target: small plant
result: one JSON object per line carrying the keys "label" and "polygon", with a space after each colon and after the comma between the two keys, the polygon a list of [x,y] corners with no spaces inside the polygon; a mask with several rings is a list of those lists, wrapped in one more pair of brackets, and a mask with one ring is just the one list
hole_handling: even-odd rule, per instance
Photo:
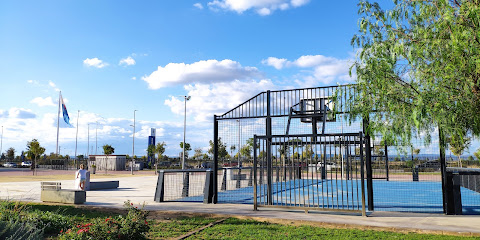
{"label": "small plant", "polygon": [[11,220],[9,221],[0,221],[0,239],[13,240],[39,240],[43,239],[43,229],[38,227],[34,224],[27,222],[23,222]]}
{"label": "small plant", "polygon": [[78,240],[91,239],[146,239],[145,235],[150,229],[146,218],[149,212],[143,210],[143,205],[141,209],[135,206],[129,201],[125,201],[124,207],[129,211],[125,217],[120,215],[116,217],[101,218],[97,218],[88,223],[79,224],[62,233],[59,237],[59,239],[69,240],[72,239]]}

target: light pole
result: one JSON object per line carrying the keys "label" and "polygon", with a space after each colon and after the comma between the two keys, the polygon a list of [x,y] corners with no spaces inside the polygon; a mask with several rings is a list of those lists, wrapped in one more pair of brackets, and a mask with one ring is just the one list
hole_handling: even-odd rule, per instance
{"label": "light pole", "polygon": [[183,144],[183,148],[182,165],[182,169],[185,169],[185,149],[186,141],[185,143],[186,129],[186,103],[189,99],[190,101],[191,96],[183,96],[184,98],[185,107],[184,118],[184,129]]}
{"label": "light pole", "polygon": [[0,143],[0,158],[2,156],[3,144],[3,126],[1,126],[2,130],[1,138]]}
{"label": "light pole", "polygon": [[77,127],[76,132],[76,141],[75,150],[75,154],[74,165],[76,169],[77,167],[77,148],[78,144],[77,146],[78,142],[78,129],[79,113],[80,112],[78,109],[77,116],[77,124],[76,129]]}
{"label": "light pole", "polygon": [[89,146],[90,148],[89,143],[89,127],[91,123],[88,123],[87,138],[87,158],[89,158]]}
{"label": "light pole", "polygon": [[97,147],[98,149],[97,144],[97,140],[98,126],[98,121],[96,121],[96,133],[95,131],[96,136],[95,134],[96,139],[94,140],[96,140],[95,145],[95,155],[97,155]]}
{"label": "light pole", "polygon": [[136,116],[135,112],[139,110],[134,110],[134,116],[133,125],[133,129],[132,146],[132,152],[131,169],[131,174],[133,175],[134,159],[135,154],[134,153],[135,132],[135,120]]}

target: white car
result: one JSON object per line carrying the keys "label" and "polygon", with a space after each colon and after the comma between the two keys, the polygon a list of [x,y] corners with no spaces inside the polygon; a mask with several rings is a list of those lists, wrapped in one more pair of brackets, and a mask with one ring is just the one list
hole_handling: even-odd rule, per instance
{"label": "white car", "polygon": [[31,167],[32,163],[31,161],[25,161],[21,163],[21,166],[24,167]]}
{"label": "white car", "polygon": [[4,165],[4,167],[16,168],[17,166],[17,164],[13,162],[6,162]]}

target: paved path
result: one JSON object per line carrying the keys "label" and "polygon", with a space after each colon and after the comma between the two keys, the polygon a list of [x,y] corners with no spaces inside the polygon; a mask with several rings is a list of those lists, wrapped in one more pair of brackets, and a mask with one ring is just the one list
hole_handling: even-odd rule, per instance
{"label": "paved path", "polygon": [[[122,208],[124,201],[130,200],[136,204],[146,203],[146,210],[198,213],[221,214],[236,216],[243,216],[261,220],[280,221],[304,221],[309,224],[350,226],[364,228],[375,228],[391,230],[431,232],[480,236],[480,216],[447,216],[440,214],[424,214],[381,212],[375,212],[366,217],[343,213],[311,212],[307,214],[302,211],[297,211],[278,209],[268,209],[262,208],[258,211],[253,211],[253,206],[244,204],[212,204],[173,202],[165,203],[153,202],[157,178],[153,176],[139,176],[137,177],[124,177],[101,180],[120,180],[120,189],[87,192],[87,201],[84,205],[91,206],[114,208]],[[0,183],[0,198],[16,199],[25,201],[40,202],[40,182],[14,182]],[[74,185],[74,180],[61,180],[62,188],[73,189]]]}

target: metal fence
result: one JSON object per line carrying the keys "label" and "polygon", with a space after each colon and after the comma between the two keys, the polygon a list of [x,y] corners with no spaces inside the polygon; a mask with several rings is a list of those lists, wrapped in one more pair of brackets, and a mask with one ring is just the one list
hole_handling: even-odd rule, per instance
{"label": "metal fence", "polygon": [[[214,170],[218,176],[212,180],[216,193],[213,202],[226,202],[246,203],[258,199],[255,197],[247,198],[246,194],[253,190],[261,190],[249,187],[247,180],[240,180],[241,184],[239,188],[233,187],[234,182],[227,183],[222,189],[223,163],[236,162],[243,167],[258,167],[254,162],[253,139],[254,135],[270,137],[274,136],[321,135],[365,132],[369,124],[368,119],[351,119],[347,122],[345,117],[348,112],[356,93],[354,84],[349,86],[334,86],[262,92],[222,115],[214,116]],[[446,196],[446,166],[461,166],[462,162],[450,157],[450,163],[445,154],[445,149],[438,144],[445,141],[438,132],[432,132],[430,145],[426,146],[423,136],[416,136],[412,131],[414,138],[411,146],[395,146],[385,145],[381,136],[364,136],[363,144],[365,159],[365,177],[366,205],[369,211],[387,211],[447,213],[448,200]],[[283,177],[293,182],[295,178],[289,179],[289,172],[296,173],[296,166],[280,167],[273,163],[279,160],[278,156],[272,156],[272,165],[269,169],[258,168],[259,180],[264,181],[270,179],[275,183],[277,177],[281,182]],[[466,187],[462,187],[462,191],[469,191],[469,201],[478,203],[462,205],[480,210],[480,195]],[[262,154],[271,155],[278,154],[278,145],[274,144],[264,149],[265,153],[257,152],[259,160]],[[326,158],[325,169],[331,164],[330,155],[315,152],[319,159]],[[319,164],[307,162],[301,171],[303,176],[305,170],[310,175],[314,166],[308,166],[308,164]],[[240,193],[231,198],[223,198],[234,191]],[[295,151],[291,151],[292,159],[302,159],[301,155],[295,156]],[[247,170],[239,170],[234,175],[242,176]],[[269,170],[273,176],[262,178]],[[343,169],[342,180],[347,178]],[[476,212],[464,208],[463,212]],[[352,156],[361,154],[357,152],[351,152]],[[260,142],[266,138],[259,137]],[[307,188],[307,199],[309,193]]]}
{"label": "metal fence", "polygon": [[283,207],[292,208],[355,211],[365,213],[366,209],[365,194],[365,166],[363,156],[363,142],[362,133],[350,134],[304,135],[287,135],[269,137],[265,136],[256,136],[254,147],[254,207]]}
{"label": "metal fence", "polygon": [[158,175],[157,186],[154,200],[158,202],[172,201],[193,202],[203,202],[208,203],[212,202],[213,188],[212,180],[213,176],[212,170],[208,169],[187,169],[183,170],[179,169],[180,170],[160,170]]}

